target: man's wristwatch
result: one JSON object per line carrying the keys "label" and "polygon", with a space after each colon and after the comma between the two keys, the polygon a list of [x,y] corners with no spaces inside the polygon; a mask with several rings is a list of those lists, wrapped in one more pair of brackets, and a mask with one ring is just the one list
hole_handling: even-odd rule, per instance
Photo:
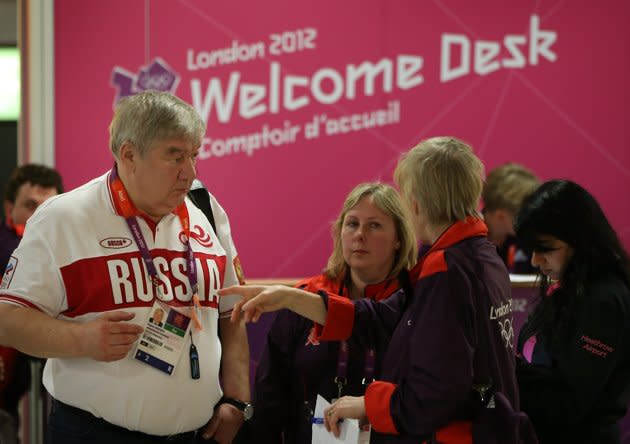
{"label": "man's wristwatch", "polygon": [[222,397],[219,401],[217,405],[225,403],[229,404],[235,407],[240,410],[243,414],[244,420],[247,421],[251,419],[253,415],[254,411],[253,405],[251,403],[235,399],[234,398]]}

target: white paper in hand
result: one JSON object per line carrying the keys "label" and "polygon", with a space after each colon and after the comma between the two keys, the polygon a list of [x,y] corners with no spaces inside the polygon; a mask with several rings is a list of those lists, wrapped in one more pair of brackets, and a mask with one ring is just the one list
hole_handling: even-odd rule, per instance
{"label": "white paper in hand", "polygon": [[351,444],[360,444],[364,442],[361,435],[365,436],[365,432],[361,433],[358,420],[354,419],[345,419],[340,425],[340,435],[338,439],[331,433],[327,431],[323,423],[318,425],[317,418],[323,418],[324,409],[331,404],[318,394],[315,409],[314,416],[315,420],[312,426],[312,444],[344,443]]}

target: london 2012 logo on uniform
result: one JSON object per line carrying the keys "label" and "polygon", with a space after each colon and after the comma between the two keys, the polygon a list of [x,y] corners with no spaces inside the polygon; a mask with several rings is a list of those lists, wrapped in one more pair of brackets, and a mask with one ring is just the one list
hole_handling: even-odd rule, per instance
{"label": "london 2012 logo on uniform", "polygon": [[154,90],[174,94],[181,78],[161,57],[156,57],[148,65],[140,67],[136,74],[133,73],[123,67],[115,66],[112,71],[111,84],[117,91],[114,101],[114,106],[121,99],[127,96],[133,95],[146,90]]}

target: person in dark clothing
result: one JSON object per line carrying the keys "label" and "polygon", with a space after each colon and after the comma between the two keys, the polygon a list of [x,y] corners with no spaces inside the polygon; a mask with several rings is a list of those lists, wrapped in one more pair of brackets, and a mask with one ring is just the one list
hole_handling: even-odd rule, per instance
{"label": "person in dark clothing", "polygon": [[[311,442],[312,420],[317,394],[330,401],[344,395],[362,395],[368,382],[379,374],[376,357],[385,350],[388,337],[374,332],[374,336],[366,345],[351,340],[340,342],[316,342],[311,335],[313,322],[288,310],[282,310],[277,316],[268,335],[266,345],[257,368],[254,401],[254,415],[249,425],[257,443],[278,444],[298,444]],[[357,186],[349,194],[333,227],[334,249],[323,273],[299,282],[296,287],[315,293],[322,290],[351,299],[369,298],[375,300],[385,299],[409,282],[408,271],[415,264],[417,247],[415,237],[402,202],[396,190],[387,185],[379,183],[365,183]],[[344,375],[339,374],[341,364]]]}
{"label": "person in dark clothing", "polygon": [[531,264],[531,251],[519,241],[514,232],[514,219],[519,210],[524,199],[534,191],[540,184],[539,179],[529,170],[520,164],[512,163],[507,163],[496,168],[489,172],[484,185],[482,196],[484,220],[488,228],[488,240],[496,245],[499,254],[511,273],[522,274],[536,273],[536,269]]}
{"label": "person in dark clothing", "polygon": [[532,264],[540,269],[540,301],[521,330],[518,342],[517,374],[523,410],[530,416],[541,443],[571,442],[572,443],[620,443],[618,421],[624,416],[630,397],[630,261],[598,203],[583,187],[566,180],[554,180],[545,183],[525,201],[516,221],[516,234],[533,248]]}
{"label": "person in dark clothing", "polygon": [[0,346],[0,412],[4,412],[7,414],[6,419],[7,423],[4,435],[0,432],[0,443],[4,443],[3,439],[15,441],[18,435],[19,418],[18,409],[20,401],[29,388],[30,382],[30,373],[29,357],[12,348]]}
{"label": "person in dark clothing", "polygon": [[[370,443],[418,443],[432,439],[439,442],[471,442],[475,401],[474,387],[491,382],[495,390],[503,393],[513,407],[518,408],[518,393],[514,371],[513,336],[509,278],[506,267],[496,253],[495,247],[487,240],[487,228],[477,212],[482,186],[483,166],[467,144],[455,138],[439,137],[423,141],[404,156],[396,168],[395,177],[410,212],[417,237],[425,245],[433,245],[411,272],[414,294],[409,298],[401,291],[380,302],[364,299],[352,301],[327,292],[316,295],[295,289],[272,287],[239,287],[223,290],[222,294],[242,294],[244,299],[234,308],[233,320],[243,311],[246,320],[257,320],[262,313],[285,307],[310,318],[319,324],[315,337],[320,340],[351,338],[361,341],[370,329],[382,329],[392,336],[383,358],[380,378],[369,385],[364,396],[343,396],[325,411],[324,424],[337,435],[340,418],[356,418],[370,423],[372,428]],[[482,337],[487,343],[485,352],[477,355]]]}
{"label": "person in dark clothing", "polygon": [[[5,268],[10,278],[12,267],[8,260],[21,240],[25,225],[37,208],[41,204],[48,198],[63,192],[63,186],[60,174],[54,169],[43,165],[33,164],[26,164],[13,170],[5,187],[3,206],[6,220],[0,226],[0,270],[4,274]],[[11,416],[14,439],[17,439],[17,430],[19,422],[18,409],[19,401],[29,388],[30,382],[30,369],[28,356],[12,348],[0,346],[0,409],[4,410]]]}

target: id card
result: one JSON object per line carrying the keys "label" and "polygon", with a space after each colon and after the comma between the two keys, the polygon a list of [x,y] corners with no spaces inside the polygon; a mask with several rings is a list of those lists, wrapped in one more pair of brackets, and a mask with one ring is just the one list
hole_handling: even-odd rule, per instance
{"label": "id card", "polygon": [[151,310],[142,335],[139,340],[134,354],[135,358],[165,373],[171,375],[179,361],[186,342],[186,336],[191,326],[191,321],[190,317],[165,304],[155,301]]}

